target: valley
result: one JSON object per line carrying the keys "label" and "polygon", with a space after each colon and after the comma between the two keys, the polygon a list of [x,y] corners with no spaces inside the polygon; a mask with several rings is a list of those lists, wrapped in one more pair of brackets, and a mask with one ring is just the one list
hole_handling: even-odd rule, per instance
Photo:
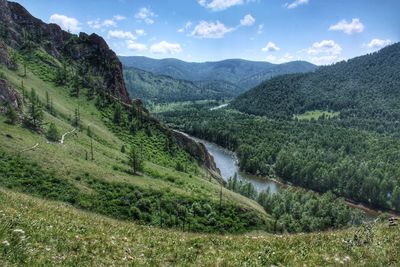
{"label": "valley", "polygon": [[[162,18],[171,17],[159,11],[166,7],[157,3],[158,9],[142,8],[132,16],[115,15],[105,20],[88,11],[86,21],[54,13],[46,21],[36,7],[44,3],[0,1],[0,266],[396,266],[400,264],[398,216],[400,212],[400,43],[387,41],[373,52],[345,60],[340,60],[341,47],[333,41],[325,40],[291,54],[284,52],[288,47],[270,42],[258,52],[273,62],[232,58],[209,61],[190,61],[189,46],[213,42],[213,49],[203,46],[210,58],[223,58],[240,43],[248,42],[250,46],[236,51],[256,58],[252,46],[263,36],[264,24],[255,25],[255,36],[245,39],[256,19],[247,13],[237,26],[227,27],[219,21],[186,22],[185,27],[172,31],[193,41],[182,44],[158,40],[150,29]],[[210,9],[206,16],[221,14],[229,7],[215,6],[214,0],[192,2],[196,8]],[[240,35],[240,42],[226,43],[223,50],[215,44],[222,42],[224,35]],[[279,8],[288,10],[310,3],[297,1]],[[330,64],[316,66],[317,55],[324,59],[335,58]],[[61,2],[53,5],[75,8],[89,3],[68,4]],[[132,24],[143,27],[124,31],[119,27]],[[113,5],[104,2],[93,8],[99,10]],[[265,4],[247,0],[239,5]],[[126,5],[126,1],[118,1],[113,8]],[[300,59],[305,52],[310,62]],[[177,58],[163,57],[178,54]],[[215,27],[221,32],[213,33]]]}

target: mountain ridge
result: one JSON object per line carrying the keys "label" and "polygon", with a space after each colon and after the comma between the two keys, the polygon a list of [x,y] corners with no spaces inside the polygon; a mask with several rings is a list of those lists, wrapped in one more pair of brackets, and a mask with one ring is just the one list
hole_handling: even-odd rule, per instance
{"label": "mountain ridge", "polygon": [[[181,79],[193,81],[208,81],[223,80],[237,85],[244,91],[273,76],[296,72],[306,72],[313,71],[318,67],[310,63],[303,61],[295,61],[282,64],[276,64],[260,61],[253,61],[241,59],[228,59],[220,61],[194,62],[186,62],[178,59],[168,58],[159,60],[141,56],[126,57],[120,56],[119,58],[124,66],[137,68],[157,74],[170,76],[176,79]],[[258,75],[258,77],[248,80],[250,77]]]}

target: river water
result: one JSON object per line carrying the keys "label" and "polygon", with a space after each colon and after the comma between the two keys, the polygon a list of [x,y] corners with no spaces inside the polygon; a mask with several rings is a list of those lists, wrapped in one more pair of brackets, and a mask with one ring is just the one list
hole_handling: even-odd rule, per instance
{"label": "river water", "polygon": [[239,171],[238,160],[236,154],[222,147],[210,142],[190,136],[189,137],[198,142],[203,143],[206,147],[208,151],[214,158],[215,163],[220,170],[221,171],[221,175],[225,181],[237,174],[237,178],[242,181],[252,183],[255,188],[258,192],[269,189],[273,193],[278,191],[280,187],[279,184],[271,180],[260,178],[259,177],[244,173]]}

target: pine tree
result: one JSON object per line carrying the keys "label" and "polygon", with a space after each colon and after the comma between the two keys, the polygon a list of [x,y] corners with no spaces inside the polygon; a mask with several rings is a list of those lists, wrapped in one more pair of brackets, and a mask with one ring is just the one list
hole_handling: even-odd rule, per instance
{"label": "pine tree", "polygon": [[80,126],[80,114],[79,105],[78,108],[75,109],[74,114],[74,122],[73,124],[74,126],[79,128]]}
{"label": "pine tree", "polygon": [[22,95],[22,99],[23,103],[26,103],[26,99],[27,95],[26,97],[26,92],[24,84],[24,82],[25,81],[21,80],[21,85]]}
{"label": "pine tree", "polygon": [[43,119],[43,113],[42,106],[38,97],[35,91],[32,87],[31,93],[29,97],[30,105],[29,103],[28,112],[29,116],[28,117],[28,121],[27,121],[30,126],[36,129],[40,129]]}
{"label": "pine tree", "polygon": [[48,91],[46,91],[46,108],[49,112],[50,110],[50,99]]}
{"label": "pine tree", "polygon": [[90,149],[91,154],[91,158],[92,162],[94,159],[94,155],[93,144],[93,140],[91,137],[91,145],[90,143],[91,147],[90,146],[91,151]]}
{"label": "pine tree", "polygon": [[90,126],[88,126],[87,128],[87,132],[88,138],[89,136],[91,139],[93,134]]}
{"label": "pine tree", "polygon": [[7,110],[6,115],[7,119],[7,123],[15,125],[18,121],[18,115],[15,109],[11,103],[8,103],[7,106]]}
{"label": "pine tree", "polygon": [[118,125],[121,123],[122,119],[122,109],[120,104],[118,103],[115,104],[113,119],[113,122]]}
{"label": "pine tree", "polygon": [[57,128],[55,124],[54,123],[50,123],[46,136],[49,140],[54,142],[58,141],[60,137],[59,138],[59,133]]}
{"label": "pine tree", "polygon": [[134,174],[137,174],[137,172],[142,172],[144,168],[143,160],[142,160],[141,156],[137,153],[136,149],[132,146],[129,153],[129,164]]}

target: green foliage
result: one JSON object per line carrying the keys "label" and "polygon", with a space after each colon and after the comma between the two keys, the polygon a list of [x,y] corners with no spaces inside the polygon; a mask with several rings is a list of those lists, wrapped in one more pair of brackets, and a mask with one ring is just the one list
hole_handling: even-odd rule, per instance
{"label": "green foliage", "polygon": [[333,112],[317,110],[313,110],[315,111],[308,111],[302,114],[296,115],[293,116],[294,119],[301,120],[310,120],[327,119],[336,118],[340,116],[340,112]]}
{"label": "green foliage", "polygon": [[184,80],[178,80],[168,76],[157,75],[141,70],[133,68],[124,68],[124,79],[131,95],[135,98],[140,98],[147,102],[164,103],[183,101],[191,101],[207,99],[212,99],[231,98],[238,93],[234,94],[234,85],[229,86],[222,82],[226,86],[219,86],[208,83],[204,83],[198,85],[193,82]]}
{"label": "green foliage", "polygon": [[46,136],[49,140],[53,142],[57,142],[58,141],[60,137],[59,132],[55,124],[54,123],[50,123],[49,127],[47,131]]}
{"label": "green foliage", "polygon": [[349,208],[343,200],[338,198],[330,192],[324,194],[320,196],[314,193],[303,190],[290,188],[288,189],[281,189],[275,193],[271,193],[269,190],[258,193],[252,184],[238,179],[236,175],[228,180],[227,188],[233,191],[241,194],[249,198],[254,199],[275,219],[274,226],[274,232],[304,232],[319,231],[334,228],[341,228],[349,225],[360,224],[363,220],[363,216],[360,211]]}
{"label": "green foliage", "polygon": [[28,115],[25,120],[25,124],[32,128],[39,131],[42,125],[43,119],[44,114],[43,113],[42,104],[39,99],[39,98],[36,93],[36,91],[32,88],[29,96]]}
{"label": "green foliage", "polygon": [[352,127],[338,127],[334,119],[313,121],[272,120],[227,110],[217,110],[213,111],[189,109],[185,111],[169,112],[158,114],[160,118],[171,125],[178,125],[186,132],[195,136],[214,142],[237,152],[241,169],[252,174],[268,176],[276,176],[284,181],[319,192],[326,192],[331,191],[337,195],[370,205],[393,209],[398,209],[394,203],[394,188],[399,185],[400,164],[397,151],[400,151],[400,142],[398,138],[360,130]]}
{"label": "green foliage", "polygon": [[377,123],[381,120],[395,122],[400,119],[399,92],[400,82],[399,78],[400,60],[400,42],[382,49],[378,52],[328,66],[320,67],[314,72],[306,74],[300,74],[286,75],[274,78],[245,93],[232,102],[232,107],[241,111],[257,115],[264,115],[270,118],[290,119],[297,114],[302,114],[308,111],[320,110],[340,112],[340,119],[351,120],[355,118],[365,120],[368,124],[372,121]]}
{"label": "green foliage", "polygon": [[132,146],[130,149],[128,157],[129,157],[129,164],[132,169],[133,173],[134,174],[136,174],[137,172],[141,172],[144,170],[143,155],[142,157],[141,153],[137,152],[137,149]]}
{"label": "green foliage", "polygon": [[269,230],[268,226],[252,211],[243,212],[243,209],[226,202],[222,203],[223,209],[218,212],[221,203],[204,198],[178,195],[172,192],[165,192],[155,189],[140,187],[125,183],[108,182],[85,175],[78,177],[77,181],[90,190],[89,192],[81,191],[74,183],[57,177],[55,173],[47,172],[37,164],[30,162],[23,158],[9,156],[0,151],[0,186],[42,197],[66,202],[77,207],[121,219],[138,221],[142,223],[165,227],[171,227],[191,231],[214,232],[239,232],[260,227]]}
{"label": "green foliage", "polygon": [[113,121],[115,124],[119,125],[121,123],[122,119],[122,108],[120,104],[118,103],[117,102],[114,106]]}
{"label": "green foliage", "polygon": [[7,110],[5,116],[6,114],[7,119],[7,123],[13,124],[14,125],[18,123],[18,115],[14,107],[11,103],[7,103],[7,107],[6,105]]}
{"label": "green foliage", "polygon": [[[274,235],[257,232],[243,235],[239,234],[206,234],[188,233],[156,227],[143,227],[135,223],[123,222],[94,214],[80,211],[62,203],[43,200],[1,189],[0,194],[0,208],[1,212],[0,223],[0,258],[4,266],[41,266],[56,265],[79,266],[120,266],[133,265],[156,266],[170,265],[177,266],[214,266],[217,262],[222,266],[340,266],[398,266],[400,262],[399,240],[400,228],[388,228],[386,224],[376,223],[366,227],[357,227],[339,231],[327,231],[309,234]],[[194,212],[204,209],[201,205],[197,204],[192,207]],[[138,212],[137,208],[132,210],[132,216]],[[20,228],[24,234],[19,231],[13,231]],[[4,245],[4,241],[8,241],[8,246]],[[23,241],[22,236],[26,237]]]}

